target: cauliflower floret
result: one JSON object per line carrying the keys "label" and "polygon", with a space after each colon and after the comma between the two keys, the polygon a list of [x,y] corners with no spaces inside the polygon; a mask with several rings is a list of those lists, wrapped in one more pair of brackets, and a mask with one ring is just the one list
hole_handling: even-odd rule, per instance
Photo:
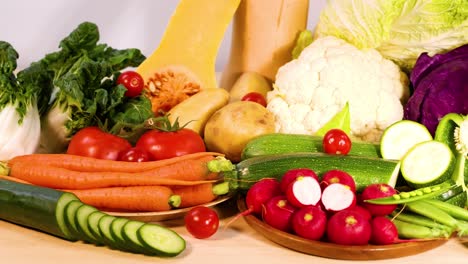
{"label": "cauliflower floret", "polygon": [[382,57],[378,51],[372,49],[368,50],[361,50],[342,40],[331,36],[318,39],[303,50],[299,58],[291,61],[279,68],[273,90],[267,94],[268,108],[275,116],[276,130],[281,133],[308,134],[313,134],[327,122],[348,103],[351,121],[351,136],[358,139],[375,142],[380,140],[383,130],[391,124],[403,118],[403,105],[409,97],[409,82],[407,77],[396,64]]}

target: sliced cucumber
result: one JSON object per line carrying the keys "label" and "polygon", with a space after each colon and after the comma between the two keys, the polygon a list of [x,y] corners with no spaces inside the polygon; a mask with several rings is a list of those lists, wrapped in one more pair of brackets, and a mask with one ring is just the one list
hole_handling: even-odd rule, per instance
{"label": "sliced cucumber", "polygon": [[133,251],[133,250],[126,241],[123,236],[122,233],[123,226],[128,222],[130,221],[129,219],[117,217],[111,223],[110,227],[110,231],[111,235],[115,242],[117,247],[129,251]]}
{"label": "sliced cucumber", "polygon": [[380,145],[380,150],[381,154],[384,159],[400,160],[407,152],[411,148],[415,145],[422,142],[433,140],[432,136],[428,130],[425,126],[417,122],[409,120],[401,120],[393,124],[386,128],[381,138]]}
{"label": "sliced cucumber", "polygon": [[99,219],[98,226],[101,236],[104,240],[106,244],[107,245],[113,248],[119,249],[119,246],[116,241],[112,235],[111,230],[111,225],[112,223],[117,217],[110,215],[105,214],[102,218]]}
{"label": "sliced cucumber", "polygon": [[148,250],[147,250],[139,239],[137,233],[139,228],[146,224],[145,223],[145,222],[130,220],[123,227],[121,231],[122,232],[122,236],[130,248],[134,249],[135,252],[152,255],[156,254],[155,253]]}
{"label": "sliced cucumber", "polygon": [[87,242],[99,245],[103,244],[103,241],[99,241],[99,237],[94,236],[91,232],[88,226],[88,221],[89,215],[99,210],[94,207],[86,204],[84,204],[78,208],[76,212],[75,219],[79,232],[81,232],[83,236],[83,240]]}
{"label": "sliced cucumber", "polygon": [[83,204],[80,200],[75,200],[71,202],[65,207],[65,214],[64,216],[65,222],[71,233],[75,235],[77,238],[82,239],[83,235],[81,233],[78,228],[77,223],[75,220],[76,212]]}
{"label": "sliced cucumber", "polygon": [[146,247],[148,251],[154,252],[158,255],[163,256],[175,256],[181,253],[186,247],[186,243],[184,239],[178,234],[172,230],[155,224],[145,224],[138,229],[137,233],[138,237],[142,244]]}
{"label": "sliced cucumber", "polygon": [[106,244],[106,241],[100,232],[99,227],[99,223],[100,219],[106,215],[105,213],[98,210],[98,211],[93,212],[89,215],[87,220],[88,228],[93,236],[99,241],[103,244]]}
{"label": "sliced cucumber", "polygon": [[403,177],[410,186],[417,188],[438,184],[451,178],[455,163],[455,158],[450,148],[446,144],[433,140],[429,141],[425,141],[417,144],[410,149],[403,157],[401,161],[401,172]]}

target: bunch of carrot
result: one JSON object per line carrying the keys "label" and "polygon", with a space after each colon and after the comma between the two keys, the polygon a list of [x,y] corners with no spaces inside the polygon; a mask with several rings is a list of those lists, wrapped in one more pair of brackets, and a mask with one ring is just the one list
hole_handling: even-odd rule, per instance
{"label": "bunch of carrot", "polygon": [[212,192],[215,185],[222,181],[219,172],[214,172],[209,169],[208,163],[223,159],[222,154],[211,152],[201,152],[163,160],[144,162],[130,162],[98,159],[67,154],[34,154],[15,157],[7,162],[10,170],[8,178],[27,183],[67,191],[73,193],[83,202],[101,209],[117,211],[165,211],[176,207],[181,208],[212,202],[220,193]]}

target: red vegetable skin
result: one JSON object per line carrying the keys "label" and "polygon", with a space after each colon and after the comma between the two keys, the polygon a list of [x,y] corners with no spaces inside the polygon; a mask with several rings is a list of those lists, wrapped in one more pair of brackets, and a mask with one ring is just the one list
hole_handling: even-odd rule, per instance
{"label": "red vegetable skin", "polygon": [[323,148],[324,152],[328,154],[343,155],[347,155],[351,149],[352,144],[350,139],[348,135],[343,131],[339,129],[331,129],[324,135],[323,142]]}
{"label": "red vegetable skin", "polygon": [[306,206],[297,210],[293,215],[291,221],[292,228],[295,233],[301,237],[313,240],[320,240],[323,236],[326,230],[327,220],[327,214],[318,207],[314,206]]}
{"label": "red vegetable skin", "polygon": [[120,84],[124,86],[127,90],[125,94],[124,95],[128,97],[135,97],[141,94],[142,91],[144,87],[144,81],[141,75],[138,73],[134,71],[127,71],[120,74],[117,80],[117,84]]}
{"label": "red vegetable skin", "polygon": [[370,212],[364,207],[360,205],[356,205],[351,208],[347,209],[348,210],[354,210],[360,213],[361,214],[369,221],[372,219],[372,216]]}
{"label": "red vegetable skin", "polygon": [[378,184],[371,184],[365,187],[361,194],[362,204],[373,216],[383,216],[387,215],[391,213],[396,209],[397,205],[383,205],[371,204],[364,201],[366,200],[373,199],[391,196],[397,193],[397,192],[393,187],[389,185],[384,183]]}
{"label": "red vegetable skin", "polygon": [[354,192],[347,186],[343,184],[339,183],[334,183],[327,186],[322,192],[322,196],[321,201],[324,208],[328,211],[332,212],[336,212],[344,210],[355,206],[356,202],[356,196]]}
{"label": "red vegetable skin", "polygon": [[135,162],[142,162],[151,161],[151,159],[150,154],[146,151],[140,148],[136,147],[133,147],[129,149],[120,153],[118,160],[122,161]]}
{"label": "red vegetable skin", "polygon": [[67,154],[91,157],[99,159],[118,160],[120,153],[129,150],[132,146],[128,141],[115,135],[103,131],[97,127],[87,127],[80,130],[72,137],[67,150]]}
{"label": "red vegetable skin", "polygon": [[324,173],[322,177],[321,184],[321,185],[323,189],[327,186],[334,183],[339,183],[343,184],[347,186],[354,192],[356,191],[356,185],[354,179],[351,175],[346,172],[341,170],[335,169],[336,170],[331,170]]}
{"label": "red vegetable skin", "polygon": [[246,194],[246,204],[248,209],[242,214],[247,215],[251,213],[258,214],[256,215],[260,216],[262,212],[262,208],[263,204],[272,198],[278,196],[282,194],[280,187],[280,183],[275,179],[271,178],[265,178],[253,184]]}
{"label": "red vegetable skin", "polygon": [[219,218],[217,214],[213,209],[203,206],[197,206],[188,211],[184,218],[186,228],[189,233],[196,238],[201,239],[209,238],[217,232],[219,225]]}
{"label": "red vegetable skin", "polygon": [[148,152],[153,160],[161,160],[198,152],[205,152],[206,148],[203,140],[199,134],[190,129],[182,128],[182,129],[172,132],[161,131],[156,129],[145,132],[137,141],[136,146],[143,149]]}
{"label": "red vegetable skin", "polygon": [[331,216],[327,224],[327,237],[330,242],[343,245],[363,245],[368,244],[371,237],[372,228],[370,223],[363,215],[358,212],[354,210],[343,210]]}
{"label": "red vegetable skin", "polygon": [[300,176],[290,183],[285,194],[288,200],[293,206],[298,207],[302,207],[310,205],[316,206],[320,200],[321,196],[321,188],[319,183],[314,177],[310,176]]}
{"label": "red vegetable skin", "polygon": [[282,177],[280,183],[282,192],[286,192],[288,187],[292,181],[293,182],[297,177],[304,176],[310,176],[314,178],[318,181],[319,181],[319,179],[317,175],[313,170],[306,168],[299,168],[295,169],[292,169],[287,171]]}
{"label": "red vegetable skin", "polygon": [[275,228],[287,232],[291,232],[292,228],[291,223],[291,219],[293,214],[296,210],[288,201],[284,195],[279,195],[281,196],[276,196],[267,201],[263,206],[262,213],[262,218],[266,223]]}
{"label": "red vegetable skin", "polygon": [[265,107],[267,106],[267,103],[265,97],[261,94],[257,92],[252,92],[245,94],[241,99],[241,101],[250,101],[255,102]]}

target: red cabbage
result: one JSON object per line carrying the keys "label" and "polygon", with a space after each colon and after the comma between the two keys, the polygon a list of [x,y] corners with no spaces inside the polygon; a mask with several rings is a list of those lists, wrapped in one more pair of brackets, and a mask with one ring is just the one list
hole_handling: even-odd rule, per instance
{"label": "red cabbage", "polygon": [[413,88],[413,92],[404,108],[404,119],[414,120],[425,125],[433,135],[440,119],[448,113],[453,113],[468,114],[468,44],[466,44],[443,54],[437,54],[431,57],[426,53],[421,54],[418,58],[414,67],[410,75],[410,80]]}

